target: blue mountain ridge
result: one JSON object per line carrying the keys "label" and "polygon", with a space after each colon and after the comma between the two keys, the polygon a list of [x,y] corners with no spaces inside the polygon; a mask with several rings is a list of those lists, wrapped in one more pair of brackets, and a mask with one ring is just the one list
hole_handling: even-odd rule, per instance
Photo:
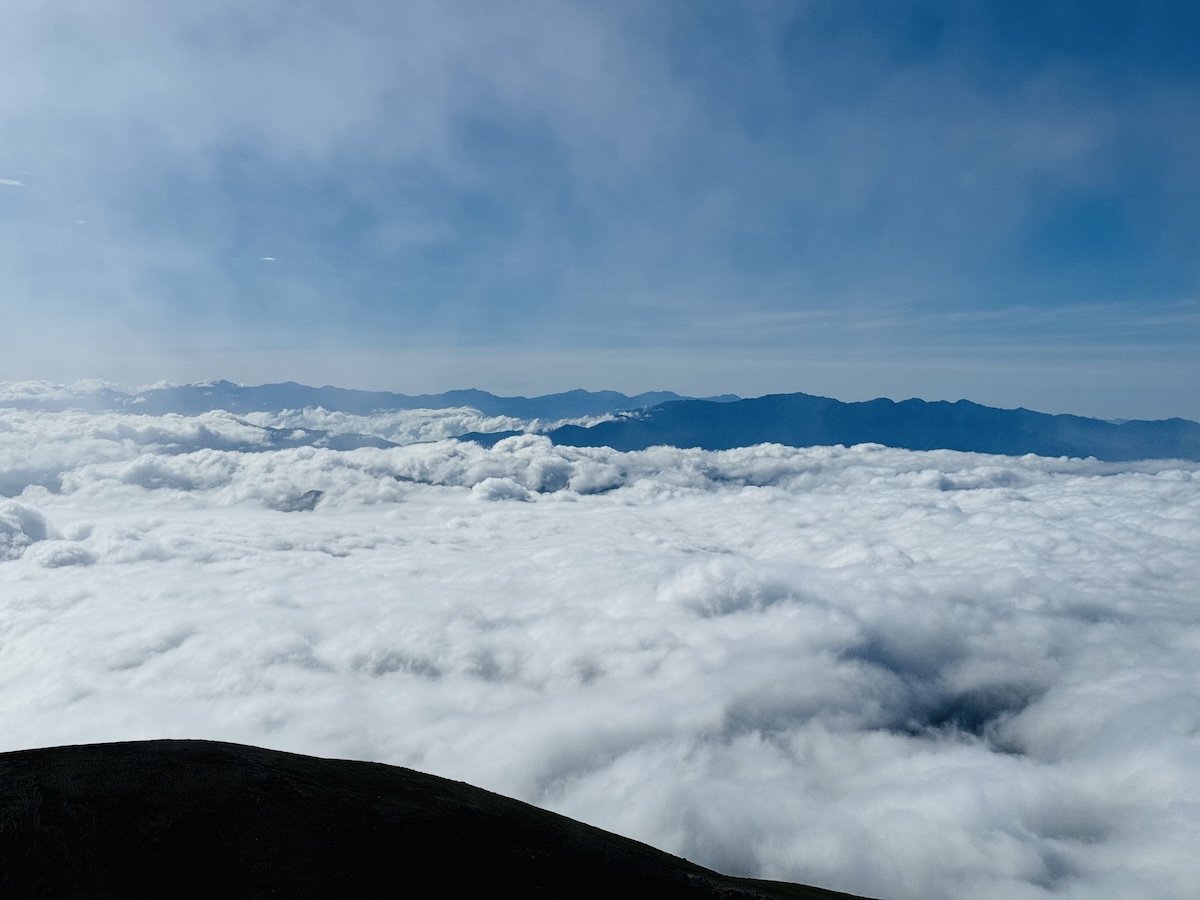
{"label": "blue mountain ridge", "polygon": [[[702,400],[671,401],[589,427],[563,426],[546,433],[555,444],[580,447],[605,446],[624,451],[644,449],[655,445],[722,450],[771,442],[795,447],[872,443],[912,450],[943,449],[1009,455],[1092,457],[1105,461],[1128,461],[1142,459],[1176,459],[1200,461],[1200,424],[1180,418],[1153,421],[1131,420],[1120,424],[1072,415],[1054,415],[1022,409],[1008,410],[989,407],[964,400],[958,402],[880,399],[849,403],[799,392],[719,403]],[[464,435],[459,438],[493,446],[505,434]]]}

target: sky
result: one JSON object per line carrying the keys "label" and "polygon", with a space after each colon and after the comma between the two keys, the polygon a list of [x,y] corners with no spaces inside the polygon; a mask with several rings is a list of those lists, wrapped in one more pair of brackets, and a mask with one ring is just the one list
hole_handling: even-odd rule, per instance
{"label": "sky", "polygon": [[126,385],[223,378],[246,383],[294,381],[416,393],[470,387],[523,395],[578,388],[713,394],[803,391],[849,400],[915,396],[1122,418],[1200,417],[1200,11],[1190,2],[613,2],[360,2],[199,0],[189,4],[50,0],[9,4],[0,35],[0,380],[102,378]]}
{"label": "sky", "polygon": [[[167,737],[218,739],[322,756],[387,762],[466,781],[652,844],[727,873],[798,881],[891,900],[1182,900],[1194,897],[1200,870],[1200,463],[1126,463],[853,447],[619,451],[555,446],[539,435],[512,436],[490,449],[437,437],[514,424],[464,409],[349,417],[314,408],[244,416],[5,410],[0,421],[0,750]],[[377,434],[404,446],[336,451],[313,446],[274,449],[269,427]]]}

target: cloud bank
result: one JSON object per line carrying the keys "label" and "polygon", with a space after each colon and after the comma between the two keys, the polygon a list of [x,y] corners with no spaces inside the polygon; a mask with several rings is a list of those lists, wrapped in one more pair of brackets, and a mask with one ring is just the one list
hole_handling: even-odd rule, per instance
{"label": "cloud bank", "polygon": [[[209,737],[324,755],[386,761],[472,782],[637,838],[726,872],[806,882],[889,898],[1189,897],[1198,879],[1200,752],[1200,465],[1090,461],[893,450],[874,445],[796,449],[771,444],[722,452],[557,447],[536,434],[507,438],[491,448],[440,439],[455,428],[510,427],[467,410],[393,413],[379,421],[315,410],[248,417],[59,412],[0,409],[0,692],[4,750],[75,742],[160,737]],[[404,446],[340,450],[304,445],[274,449],[263,436],[283,427],[383,436]]]}

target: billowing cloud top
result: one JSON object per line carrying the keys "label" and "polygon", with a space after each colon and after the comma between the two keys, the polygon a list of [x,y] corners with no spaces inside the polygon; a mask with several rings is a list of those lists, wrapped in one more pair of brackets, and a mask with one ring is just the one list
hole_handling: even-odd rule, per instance
{"label": "billowing cloud top", "polygon": [[[383,760],[473,782],[647,841],[723,871],[814,883],[884,898],[1190,897],[1197,882],[1199,693],[1200,466],[893,450],[874,445],[796,449],[771,444],[726,451],[559,447],[537,434],[506,438],[491,448],[438,438],[462,428],[501,430],[515,424],[463,409],[369,417],[313,410],[255,414],[147,415],[6,409],[0,413],[0,694],[5,748],[168,736],[218,738],[323,755]],[[338,450],[312,443],[354,432],[402,445]]]}

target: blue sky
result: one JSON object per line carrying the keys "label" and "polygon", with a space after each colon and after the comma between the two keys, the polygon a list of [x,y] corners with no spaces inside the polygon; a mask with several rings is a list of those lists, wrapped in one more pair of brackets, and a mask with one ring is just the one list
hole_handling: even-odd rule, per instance
{"label": "blue sky", "polygon": [[918,396],[1115,417],[1200,416],[1200,8],[1188,3],[853,2],[429,3],[198,0],[194,3],[48,1],[8,8],[0,32],[0,379],[100,377],[130,384],[223,377],[253,383],[288,379],[413,392],[475,386],[503,393],[542,393],[575,387],[750,394],[800,390],[848,399]]}

